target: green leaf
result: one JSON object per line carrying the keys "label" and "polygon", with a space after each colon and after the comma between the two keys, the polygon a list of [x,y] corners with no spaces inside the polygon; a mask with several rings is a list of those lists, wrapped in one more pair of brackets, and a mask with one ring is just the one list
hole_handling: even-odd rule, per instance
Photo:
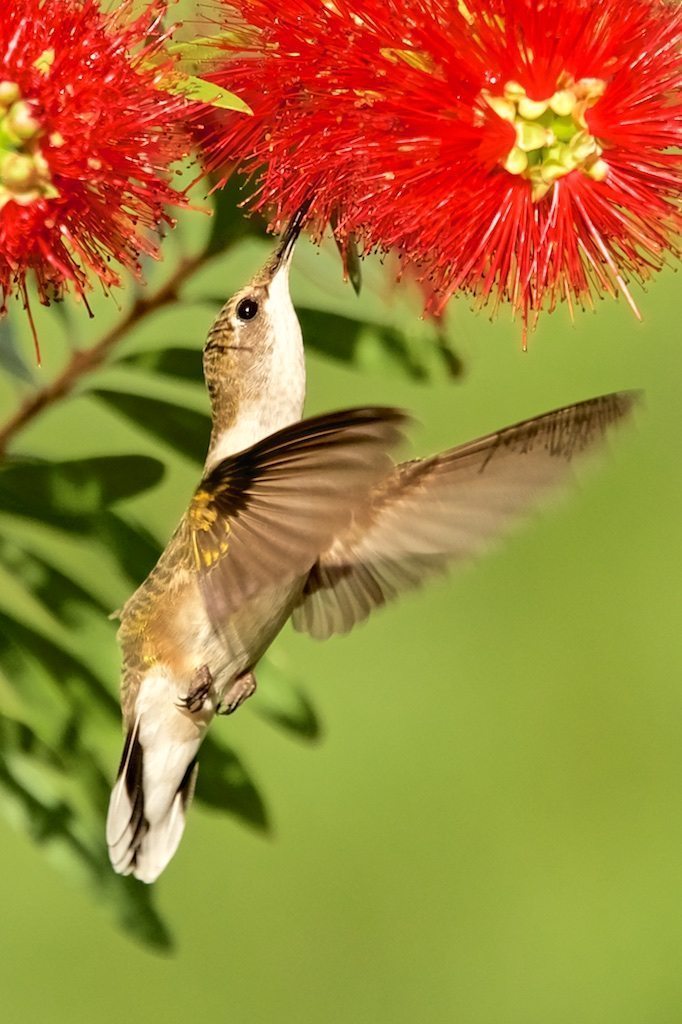
{"label": "green leaf", "polygon": [[29,384],[34,384],[34,375],[22,357],[16,341],[12,323],[7,316],[0,318],[0,367],[16,379]]}
{"label": "green leaf", "polygon": [[195,348],[167,347],[169,348],[145,350],[133,353],[121,359],[119,363],[138,368],[156,375],[162,375],[202,384],[204,382],[202,361],[200,352]]}
{"label": "green leaf", "polygon": [[92,394],[156,438],[193,461],[202,464],[205,458],[210,434],[210,418],[205,414],[161,400],[113,390],[95,389]]}
{"label": "green leaf", "polygon": [[[223,252],[227,245],[233,246],[239,240],[248,236],[263,234],[265,222],[261,216],[246,217],[241,208],[245,201],[244,190],[248,184],[239,174],[232,174],[225,184],[213,193],[214,208],[211,232],[208,240],[207,251],[210,256]],[[224,294],[221,300],[221,306],[226,300],[229,294]],[[247,281],[242,279],[236,287],[242,287]]]}
{"label": "green leaf", "polygon": [[[172,947],[172,941],[167,929],[154,907],[152,890],[130,879],[115,875],[109,866],[103,835],[108,784],[97,768],[82,750],[74,750],[72,758],[57,755],[26,726],[0,718],[0,794],[6,813],[42,847],[52,861],[80,881],[90,885],[96,893],[98,902],[105,901],[111,905],[124,928],[140,941],[164,951]],[[85,820],[78,805],[69,798],[69,788],[83,775],[93,778],[95,783],[90,792],[90,812]]]}
{"label": "green leaf", "polygon": [[79,625],[78,609],[84,606],[95,610],[106,615],[108,611],[107,606],[91,592],[31,551],[14,542],[5,538],[0,538],[0,565],[10,570],[15,579],[20,579],[34,597],[50,610],[51,614],[64,624],[74,627]]}
{"label": "green leaf", "polygon": [[[8,715],[27,726],[47,744],[58,745],[64,733],[72,713],[68,697],[50,671],[41,660],[38,652],[41,644],[47,642],[41,636],[13,621],[6,615],[0,613],[0,667],[5,677],[11,685],[16,701],[15,708],[3,707],[3,714]],[[31,645],[25,647],[25,640]]]}
{"label": "green leaf", "polygon": [[357,320],[332,313],[309,308],[300,308],[297,312],[307,347],[341,362],[354,362],[357,357],[358,344],[364,329],[362,324]]}
{"label": "green leaf", "polygon": [[342,245],[336,237],[335,239],[343,261],[344,277],[350,281],[356,295],[360,295],[362,283],[362,272],[356,237],[351,233]]}
{"label": "green leaf", "polygon": [[102,889],[109,894],[122,927],[133,937],[143,945],[152,947],[160,952],[168,953],[173,951],[174,945],[172,935],[153,904],[154,898],[153,887],[143,885],[131,876],[122,876],[114,874],[107,860],[103,867],[106,872],[106,882]]}
{"label": "green leaf", "polygon": [[437,351],[446,374],[451,380],[456,380],[460,379],[465,375],[466,369],[463,359],[454,349],[450,343],[445,331],[441,331],[438,336],[437,343]]}
{"label": "green leaf", "polygon": [[[23,585],[32,602],[43,615],[45,621],[21,608],[18,602],[11,605],[2,604],[7,620],[11,621],[10,634],[24,649],[27,657],[38,660],[54,677],[55,685],[68,694],[73,706],[79,703],[85,689],[87,701],[96,696],[107,712],[116,708],[116,702],[109,696],[108,684],[112,687],[119,674],[119,658],[114,636],[114,628],[110,621],[110,606],[103,603],[68,577],[54,570],[48,563],[38,559],[34,561],[27,552],[25,562],[16,572],[15,579],[17,586]],[[30,590],[29,582],[35,571],[40,573],[38,580]]]}
{"label": "green leaf", "polygon": [[[93,700],[118,723],[119,705],[100,678],[79,658],[56,642],[3,611],[0,615],[0,663],[9,679],[22,680],[16,687],[24,706],[32,713],[43,716],[46,694],[55,694],[54,707],[78,709],[83,701],[86,709],[89,701]],[[114,642],[112,629],[112,648]],[[37,665],[42,667],[38,673]]]}
{"label": "green leaf", "polygon": [[403,372],[412,379],[422,381],[427,377],[427,370],[401,332],[393,328],[376,325],[366,325],[359,321],[333,313],[307,308],[299,308],[298,314],[307,347],[316,350],[333,359],[360,365],[377,364],[378,368]]}
{"label": "green leaf", "polygon": [[246,48],[253,44],[255,31],[245,25],[242,29],[223,30],[211,36],[201,37],[195,37],[189,41],[182,41],[170,43],[166,48],[166,52],[170,55],[195,64],[204,64],[208,61],[224,56],[226,49]]}
{"label": "green leaf", "polygon": [[131,455],[127,456],[104,456],[61,462],[31,461],[25,460],[10,462],[0,467],[0,509],[10,512],[45,520],[81,519],[92,515],[120,500],[132,496],[157,484],[163,476],[164,466],[159,460],[144,456]]}
{"label": "green leaf", "polygon": [[[6,720],[0,723],[0,786],[13,805],[13,818],[30,834],[32,839],[41,844],[57,841],[61,841],[70,848],[79,860],[87,862],[91,858],[88,849],[74,834],[72,827],[73,815],[72,810],[66,801],[56,799],[54,795],[54,766],[30,741],[31,731],[21,726],[18,743],[8,738],[8,729],[17,725]],[[27,747],[31,754],[30,762],[22,752],[22,747]],[[30,772],[22,771],[22,767],[30,767]]]}
{"label": "green leaf", "polygon": [[242,99],[229,91],[201,78],[175,68],[171,71],[163,71],[158,74],[156,80],[156,88],[174,95],[180,96],[193,101],[203,103],[216,108],[252,115],[253,111]]}
{"label": "green leaf", "polygon": [[36,596],[30,587],[37,584],[37,579],[30,579],[29,585],[17,574],[16,566],[0,563],[0,612],[4,612],[17,621],[22,623],[44,636],[54,639],[64,635],[60,630],[60,624],[51,609],[47,608]]}
{"label": "green leaf", "polygon": [[110,511],[103,514],[98,520],[98,532],[102,540],[109,549],[116,554],[119,563],[134,585],[138,585],[147,576],[158,560],[161,553],[161,548],[157,541],[141,524],[129,521],[116,513]]}
{"label": "green leaf", "polygon": [[[117,551],[109,543],[105,528],[108,517],[116,514],[107,510],[88,523],[80,520],[78,532],[56,525],[5,513],[0,513],[0,535],[20,548],[29,552],[71,581],[85,592],[97,606],[110,611],[121,599],[122,589],[128,591],[130,580],[123,571]],[[122,555],[128,551],[123,545]]]}
{"label": "green leaf", "polygon": [[299,737],[308,740],[318,740],[321,734],[321,724],[309,699],[292,678],[288,671],[270,657],[266,657],[259,663],[256,675],[258,686],[256,693],[250,705],[255,713]]}
{"label": "green leaf", "polygon": [[[140,903],[130,894],[129,887],[110,870],[103,839],[104,820],[113,769],[100,765],[100,757],[109,758],[109,745],[91,737],[91,724],[107,709],[108,733],[118,743],[120,734],[118,705],[86,667],[20,626],[0,616],[0,664],[10,674],[25,707],[20,719],[0,718],[0,783],[5,811],[44,849],[50,860],[81,882],[86,882],[96,890],[99,903],[104,898],[113,903],[125,927],[148,942],[167,947],[168,933],[145,896]],[[58,705],[50,696],[60,694]]]}
{"label": "green leaf", "polygon": [[257,788],[243,764],[233,751],[219,743],[212,735],[203,742],[199,757],[199,770],[196,793],[197,800],[210,807],[230,812],[260,831],[269,831],[269,822],[266,808]]}

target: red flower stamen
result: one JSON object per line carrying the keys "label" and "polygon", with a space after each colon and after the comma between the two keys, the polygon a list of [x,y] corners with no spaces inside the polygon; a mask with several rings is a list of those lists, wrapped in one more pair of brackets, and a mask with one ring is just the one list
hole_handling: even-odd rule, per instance
{"label": "red flower stamen", "polygon": [[341,246],[351,234],[362,239],[366,249],[395,247],[429,281],[437,310],[459,289],[494,308],[507,301],[529,323],[562,300],[585,307],[601,294],[629,293],[629,281],[645,279],[679,251],[682,121],[682,7],[662,0],[392,0],[283,0],[275,14],[268,0],[243,0],[224,6],[223,60],[212,78],[242,96],[254,109],[254,118],[213,115],[207,160],[214,167],[231,161],[257,181],[252,207],[271,210],[273,226],[289,216],[311,194],[317,232],[330,223]]}
{"label": "red flower stamen", "polygon": [[131,16],[132,0],[125,0],[104,12],[95,0],[15,0],[4,9],[0,24],[0,294],[4,313],[8,296],[15,292],[28,304],[27,281],[32,275],[42,302],[61,297],[69,288],[82,297],[93,274],[107,289],[121,282],[111,260],[137,272],[141,255],[158,255],[153,233],[162,221],[171,222],[165,206],[183,201],[172,186],[169,166],[188,152],[191,145],[182,122],[191,108],[186,101],[157,88],[165,63],[157,57],[162,40],[148,41],[164,6],[153,2],[142,17]]}

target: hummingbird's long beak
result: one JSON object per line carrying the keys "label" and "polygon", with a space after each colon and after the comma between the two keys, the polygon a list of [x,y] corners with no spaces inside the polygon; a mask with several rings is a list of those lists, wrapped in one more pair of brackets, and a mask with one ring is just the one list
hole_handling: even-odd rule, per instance
{"label": "hummingbird's long beak", "polygon": [[304,225],[305,219],[311,205],[313,197],[311,195],[303,202],[294,215],[285,231],[280,245],[275,254],[275,273],[282,267],[288,266],[290,262],[296,242]]}

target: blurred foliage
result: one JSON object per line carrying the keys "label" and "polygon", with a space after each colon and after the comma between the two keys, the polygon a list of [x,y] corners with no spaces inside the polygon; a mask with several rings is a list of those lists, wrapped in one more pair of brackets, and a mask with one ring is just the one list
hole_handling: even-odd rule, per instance
{"label": "blurred foliage", "polygon": [[[188,212],[165,242],[164,263],[146,267],[149,293],[161,287],[189,254],[200,254],[198,270],[184,282],[179,299],[169,308],[133,319],[105,366],[79,380],[73,395],[44,409],[12,438],[0,470],[0,786],[3,810],[58,864],[112,906],[121,925],[145,942],[165,949],[172,939],[154,907],[153,890],[111,872],[104,842],[104,817],[122,740],[117,692],[118,656],[112,614],[149,572],[182,509],[166,507],[162,496],[165,473],[189,493],[205,455],[210,422],[203,387],[200,350],[209,320],[232,291],[241,286],[272,249],[260,222],[241,215],[237,184],[213,196],[214,217]],[[339,302],[337,285],[344,268],[332,243],[315,256],[316,266],[298,303],[307,346],[347,365],[405,375],[415,380],[452,376],[456,358],[447,350],[438,324],[417,320],[393,282],[393,271],[378,264],[363,269],[362,295]],[[4,417],[62,371],[74,349],[95,345],[148,291],[134,285],[122,310],[95,295],[95,319],[89,322],[77,307],[67,304],[37,314],[45,364],[40,370],[32,364],[32,347],[18,310],[0,324],[0,396]],[[266,799],[239,754],[211,736],[202,748],[197,799],[259,830],[268,830]],[[321,734],[317,714],[280,655],[260,665],[254,711],[280,729],[307,741]],[[347,272],[357,292],[360,278],[356,258],[346,253]]]}

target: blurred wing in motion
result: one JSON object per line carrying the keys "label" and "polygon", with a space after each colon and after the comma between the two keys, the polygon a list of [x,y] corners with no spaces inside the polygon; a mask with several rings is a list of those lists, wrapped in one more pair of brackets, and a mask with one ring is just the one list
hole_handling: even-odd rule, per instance
{"label": "blurred wing in motion", "polygon": [[180,530],[191,570],[198,573],[207,610],[213,626],[220,631],[231,615],[251,598],[273,586],[305,575],[337,534],[347,528],[354,508],[366,501],[371,489],[395,467],[388,452],[402,439],[401,429],[408,417],[396,409],[371,407],[344,411],[308,419],[282,429],[243,452],[227,458],[208,474],[197,490]]}
{"label": "blurred wing in motion", "polygon": [[369,616],[370,612],[405,590],[419,586],[429,576],[446,571],[449,566],[478,556],[557,489],[571,480],[573,462],[599,447],[609,427],[628,417],[639,395],[631,391],[603,396],[545,414],[429,458],[401,464],[373,490],[368,504],[355,514],[350,528],[338,536],[313,567],[292,617],[294,627],[320,639],[346,632]]}

